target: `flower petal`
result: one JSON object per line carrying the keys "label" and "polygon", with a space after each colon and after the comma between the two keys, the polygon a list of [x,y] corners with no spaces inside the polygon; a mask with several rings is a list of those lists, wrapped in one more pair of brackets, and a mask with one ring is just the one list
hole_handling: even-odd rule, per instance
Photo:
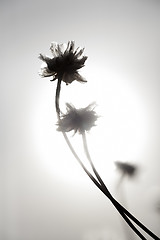
{"label": "flower petal", "polygon": [[40,72],[39,70],[39,75],[42,77],[47,77],[54,76],[53,72],[50,72],[47,67],[43,67],[45,68],[41,68]]}
{"label": "flower petal", "polygon": [[64,54],[68,53],[69,51],[71,42],[69,41],[68,41],[66,49],[64,52]]}
{"label": "flower petal", "polygon": [[74,76],[75,80],[79,81],[80,82],[85,82],[83,83],[88,82],[77,72],[73,74],[75,75]]}
{"label": "flower petal", "polygon": [[[75,55],[76,58],[78,58],[83,54],[84,50],[84,48],[83,48],[78,51],[80,52],[77,51]],[[77,48],[77,50],[78,50],[78,49]]]}
{"label": "flower petal", "polygon": [[58,48],[59,55],[63,55],[64,53],[65,44],[58,44],[57,48]]}
{"label": "flower petal", "polygon": [[72,52],[74,51],[75,46],[75,42],[73,41],[71,41],[69,51]]}
{"label": "flower petal", "polygon": [[49,61],[51,58],[46,56],[47,55],[40,54],[39,57],[39,59],[45,62]]}
{"label": "flower petal", "polygon": [[57,45],[58,45],[57,42],[52,42],[50,48],[51,51],[54,57],[57,57],[58,56]]}

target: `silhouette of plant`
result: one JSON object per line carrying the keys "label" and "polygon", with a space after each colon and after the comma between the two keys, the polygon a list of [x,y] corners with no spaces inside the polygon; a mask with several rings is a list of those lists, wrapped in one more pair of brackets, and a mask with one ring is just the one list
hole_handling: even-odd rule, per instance
{"label": "silhouette of plant", "polygon": [[61,79],[67,84],[69,84],[76,80],[80,82],[86,82],[82,76],[78,73],[78,70],[83,67],[85,62],[87,58],[86,56],[82,56],[84,49],[79,49],[78,47],[75,51],[75,45],[73,41],[69,41],[66,47],[65,44],[58,44],[54,42],[51,45],[50,49],[52,53],[53,57],[53,58],[48,57],[42,54],[40,54],[39,58],[47,64],[41,68],[40,75],[43,77],[51,77],[52,75],[53,79],[50,81],[53,81],[59,78],[63,78]]}
{"label": "silhouette of plant", "polygon": [[[115,164],[117,169],[120,174],[120,178],[118,182],[117,187],[116,189],[119,195],[121,201],[123,205],[128,208],[128,206],[125,193],[123,186],[124,182],[125,179],[130,178],[134,178],[136,176],[138,168],[137,167],[137,166],[127,162],[117,161],[115,161]],[[126,225],[124,225],[125,235],[126,233],[126,239],[135,239],[131,231],[130,233],[130,229],[126,228]]]}
{"label": "silhouette of plant", "polygon": [[74,130],[75,134],[77,132],[79,132],[79,134],[83,134],[85,131],[89,131],[94,125],[95,127],[95,121],[96,121],[98,117],[93,109],[95,107],[94,104],[91,104],[85,108],[77,109],[72,105],[68,103],[66,104],[67,108],[67,113],[62,115],[60,120],[59,120],[57,125],[59,126],[57,130],[59,131],[68,132]]}
{"label": "silhouette of plant", "polygon": [[[91,105],[81,109],[77,109],[70,104],[67,104],[67,113],[63,114],[60,109],[59,102],[61,86],[62,81],[66,83],[67,85],[71,83],[75,80],[82,82],[87,82],[78,74],[78,69],[82,68],[87,58],[86,56],[82,56],[84,49],[78,49],[74,50],[75,45],[73,41],[69,41],[67,45],[63,44],[52,43],[50,48],[53,54],[53,58],[46,57],[45,55],[40,54],[39,58],[44,61],[46,65],[42,67],[40,73],[42,77],[54,77],[51,81],[58,80],[57,85],[55,97],[55,105],[57,114],[58,122],[58,131],[61,131],[65,139],[67,144],[74,156],[80,164],[83,169],[89,177],[98,188],[111,202],[126,222],[132,229],[142,240],[147,240],[144,236],[135,226],[132,222],[136,224],[154,239],[158,240],[159,238],[135,217],[113,197],[100,176],[95,167],[92,160],[88,149],[86,135],[86,131],[90,130],[92,126],[94,126],[97,116]],[[78,132],[82,135],[82,139],[85,153],[94,173],[94,175],[90,173],[90,172],[82,162],[73,147],[67,135],[67,132],[74,130],[75,133]],[[134,171],[130,169],[130,174],[134,172]]]}
{"label": "silhouette of plant", "polygon": [[121,173],[122,175],[130,177],[134,177],[137,171],[137,167],[135,165],[127,163],[128,162],[124,162],[116,161],[115,164],[117,168]]}

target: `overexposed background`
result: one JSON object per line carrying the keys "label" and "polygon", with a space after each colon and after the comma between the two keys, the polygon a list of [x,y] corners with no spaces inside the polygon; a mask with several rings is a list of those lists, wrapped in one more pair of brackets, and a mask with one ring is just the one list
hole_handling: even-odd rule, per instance
{"label": "overexposed background", "polygon": [[[85,47],[85,53],[88,57],[85,66],[80,72],[87,80],[86,85],[75,82],[68,86],[62,83],[61,105],[64,110],[64,102],[71,102],[77,107],[85,107],[93,101],[97,102],[97,114],[101,116],[98,120],[96,125],[88,135],[88,144],[96,166],[114,196],[121,201],[120,190],[124,193],[128,209],[159,236],[160,213],[156,207],[160,201],[160,154],[159,150],[160,138],[160,110],[159,106],[160,98],[160,69],[159,65],[160,55],[159,47],[160,35],[160,0],[101,0],[97,1],[85,0],[80,1],[44,0],[38,1],[0,0],[1,52],[1,120],[0,193],[0,240],[63,240],[96,240],[125,239],[125,235],[123,223],[117,213],[109,202],[85,175],[65,144],[62,134],[56,131],[56,117],[54,103],[54,98],[56,87],[56,82],[50,82],[48,78],[44,79],[37,75],[42,62],[38,59],[39,53],[50,55],[49,47],[52,40],[61,43],[74,39],[77,46]],[[113,164],[116,160],[129,162],[138,166],[139,170],[136,179],[125,180],[118,192],[116,187],[120,177]],[[80,155],[82,152],[80,135],[70,138]]]}

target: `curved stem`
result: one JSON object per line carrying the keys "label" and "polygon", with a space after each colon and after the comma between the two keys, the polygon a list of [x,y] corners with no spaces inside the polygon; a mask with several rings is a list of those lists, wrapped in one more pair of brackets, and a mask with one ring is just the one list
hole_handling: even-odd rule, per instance
{"label": "curved stem", "polygon": [[[93,164],[88,150],[86,138],[85,134],[81,135],[83,136],[83,140],[85,152],[93,170],[98,180],[98,182],[95,178],[87,169],[82,162],[74,150],[65,132],[62,132],[67,144],[69,147],[72,153],[77,160],[80,164],[83,169],[96,186],[107,196],[118,211],[124,219],[133,230],[142,240],[146,240],[146,239],[135,227],[131,222],[129,219],[130,218],[139,226],[146,232],[155,239],[157,240],[160,239],[149,230],[141,223],[120,204],[114,199],[104,183]],[[55,101],[56,110],[58,119],[60,120],[60,113],[59,100],[60,96],[61,84],[62,78],[58,78]]]}
{"label": "curved stem", "polygon": [[[103,192],[102,186],[97,181],[91,173],[89,172],[81,161],[80,159],[74,150],[66,134],[67,133],[62,132],[65,139],[67,143],[67,144],[69,147],[74,156],[78,161],[83,169],[89,177],[98,188]],[[121,209],[118,209],[117,205],[115,203],[114,205],[120,214],[126,222],[133,230],[142,240],[147,240],[136,228],[131,222]],[[105,191],[105,194],[108,198],[108,193],[107,195]],[[113,203],[112,200],[111,202]]]}
{"label": "curved stem", "polygon": [[[89,177],[98,188],[102,191],[102,186],[97,181],[94,177],[86,168],[74,150],[65,132],[62,132],[67,144],[69,147],[71,151],[74,156],[78,161],[83,169]],[[120,214],[124,219],[127,223],[139,237],[143,240],[147,240],[136,228],[131,222],[128,218],[124,213],[124,212],[119,209],[118,208],[116,204],[114,204],[114,205]],[[105,194],[108,198],[108,194],[105,193]],[[111,202],[113,203],[112,200]]]}
{"label": "curved stem", "polygon": [[[89,172],[80,159],[73,148],[72,145],[69,140],[66,133],[62,131],[62,133],[67,144],[72,153],[79,163],[83,169],[90,178],[99,189],[100,189],[100,185],[91,173]],[[60,120],[60,113],[59,100],[60,96],[61,84],[62,78],[58,78],[58,81],[56,90],[55,103],[56,109],[58,120]]]}
{"label": "curved stem", "polygon": [[72,153],[79,163],[83,169],[90,178],[99,189],[100,189],[100,185],[94,177],[87,169],[82,162],[76,153],[71,144],[66,133],[64,132],[61,133],[63,134],[65,141],[66,139],[66,142]]}
{"label": "curved stem", "polygon": [[[106,188],[105,184],[104,183],[96,169],[93,163],[89,152],[87,143],[86,136],[85,132],[83,132],[82,137],[84,149],[85,152],[88,160],[92,168],[92,169],[101,185],[105,188]],[[109,190],[108,193],[109,195]]]}
{"label": "curved stem", "polygon": [[142,233],[141,235],[141,233],[134,225],[130,220],[125,214],[124,212],[119,211],[119,210],[116,206],[116,208],[120,214],[126,222],[135,233],[143,240],[147,240],[143,235]]}
{"label": "curved stem", "polygon": [[[157,236],[150,230],[144,225],[135,217],[125,208],[112,196],[111,195],[111,200],[115,207],[116,206],[122,211],[132,220],[142,229],[149,235],[154,239],[156,240],[160,240],[160,238]],[[104,193],[105,195],[105,192]]]}
{"label": "curved stem", "polygon": [[146,227],[136,218],[125,208],[113,197],[104,183],[96,169],[92,161],[91,157],[89,153],[86,137],[85,131],[82,135],[83,143],[85,152],[88,160],[97,178],[101,185],[101,190],[110,200],[119,212],[121,215],[121,212],[123,212],[131,219],[140,227],[154,239],[158,240],[159,238],[152,232]]}

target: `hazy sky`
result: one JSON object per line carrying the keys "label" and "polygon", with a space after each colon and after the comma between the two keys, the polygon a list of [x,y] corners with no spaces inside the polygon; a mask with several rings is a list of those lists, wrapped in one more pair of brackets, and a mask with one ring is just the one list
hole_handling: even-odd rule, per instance
{"label": "hazy sky", "polygon": [[[62,85],[62,106],[67,101],[79,106],[86,106],[95,100],[98,104],[97,111],[101,117],[96,126],[88,136],[89,146],[97,167],[103,176],[107,185],[119,200],[121,195],[115,189],[120,176],[113,169],[112,163],[117,160],[126,161],[137,164],[140,168],[138,177],[133,181],[126,181],[122,189],[126,194],[128,208],[151,229],[159,235],[160,213],[155,211],[156,202],[160,197],[160,155],[159,151],[160,137],[160,110],[159,106],[160,98],[159,94],[160,90],[160,69],[159,65],[160,55],[159,43],[160,39],[160,0],[103,0],[94,1],[88,0],[76,1],[46,0],[36,1],[0,0],[1,50],[0,48],[2,66],[1,77],[1,168],[0,179],[1,185],[1,220],[1,240],[63,240],[95,240],[102,239],[106,240],[125,239],[122,223],[118,215],[109,202],[96,188],[85,175],[65,144],[62,135],[56,131],[56,117],[54,105],[54,98],[56,83],[40,77],[38,73],[41,63],[38,57],[39,53],[50,55],[49,47],[52,41],[63,43],[74,39],[77,46],[85,47],[85,53],[88,57],[85,66],[80,73],[87,79],[88,83],[82,84],[75,82],[69,86]],[[81,154],[80,142],[75,135],[75,145]]]}

